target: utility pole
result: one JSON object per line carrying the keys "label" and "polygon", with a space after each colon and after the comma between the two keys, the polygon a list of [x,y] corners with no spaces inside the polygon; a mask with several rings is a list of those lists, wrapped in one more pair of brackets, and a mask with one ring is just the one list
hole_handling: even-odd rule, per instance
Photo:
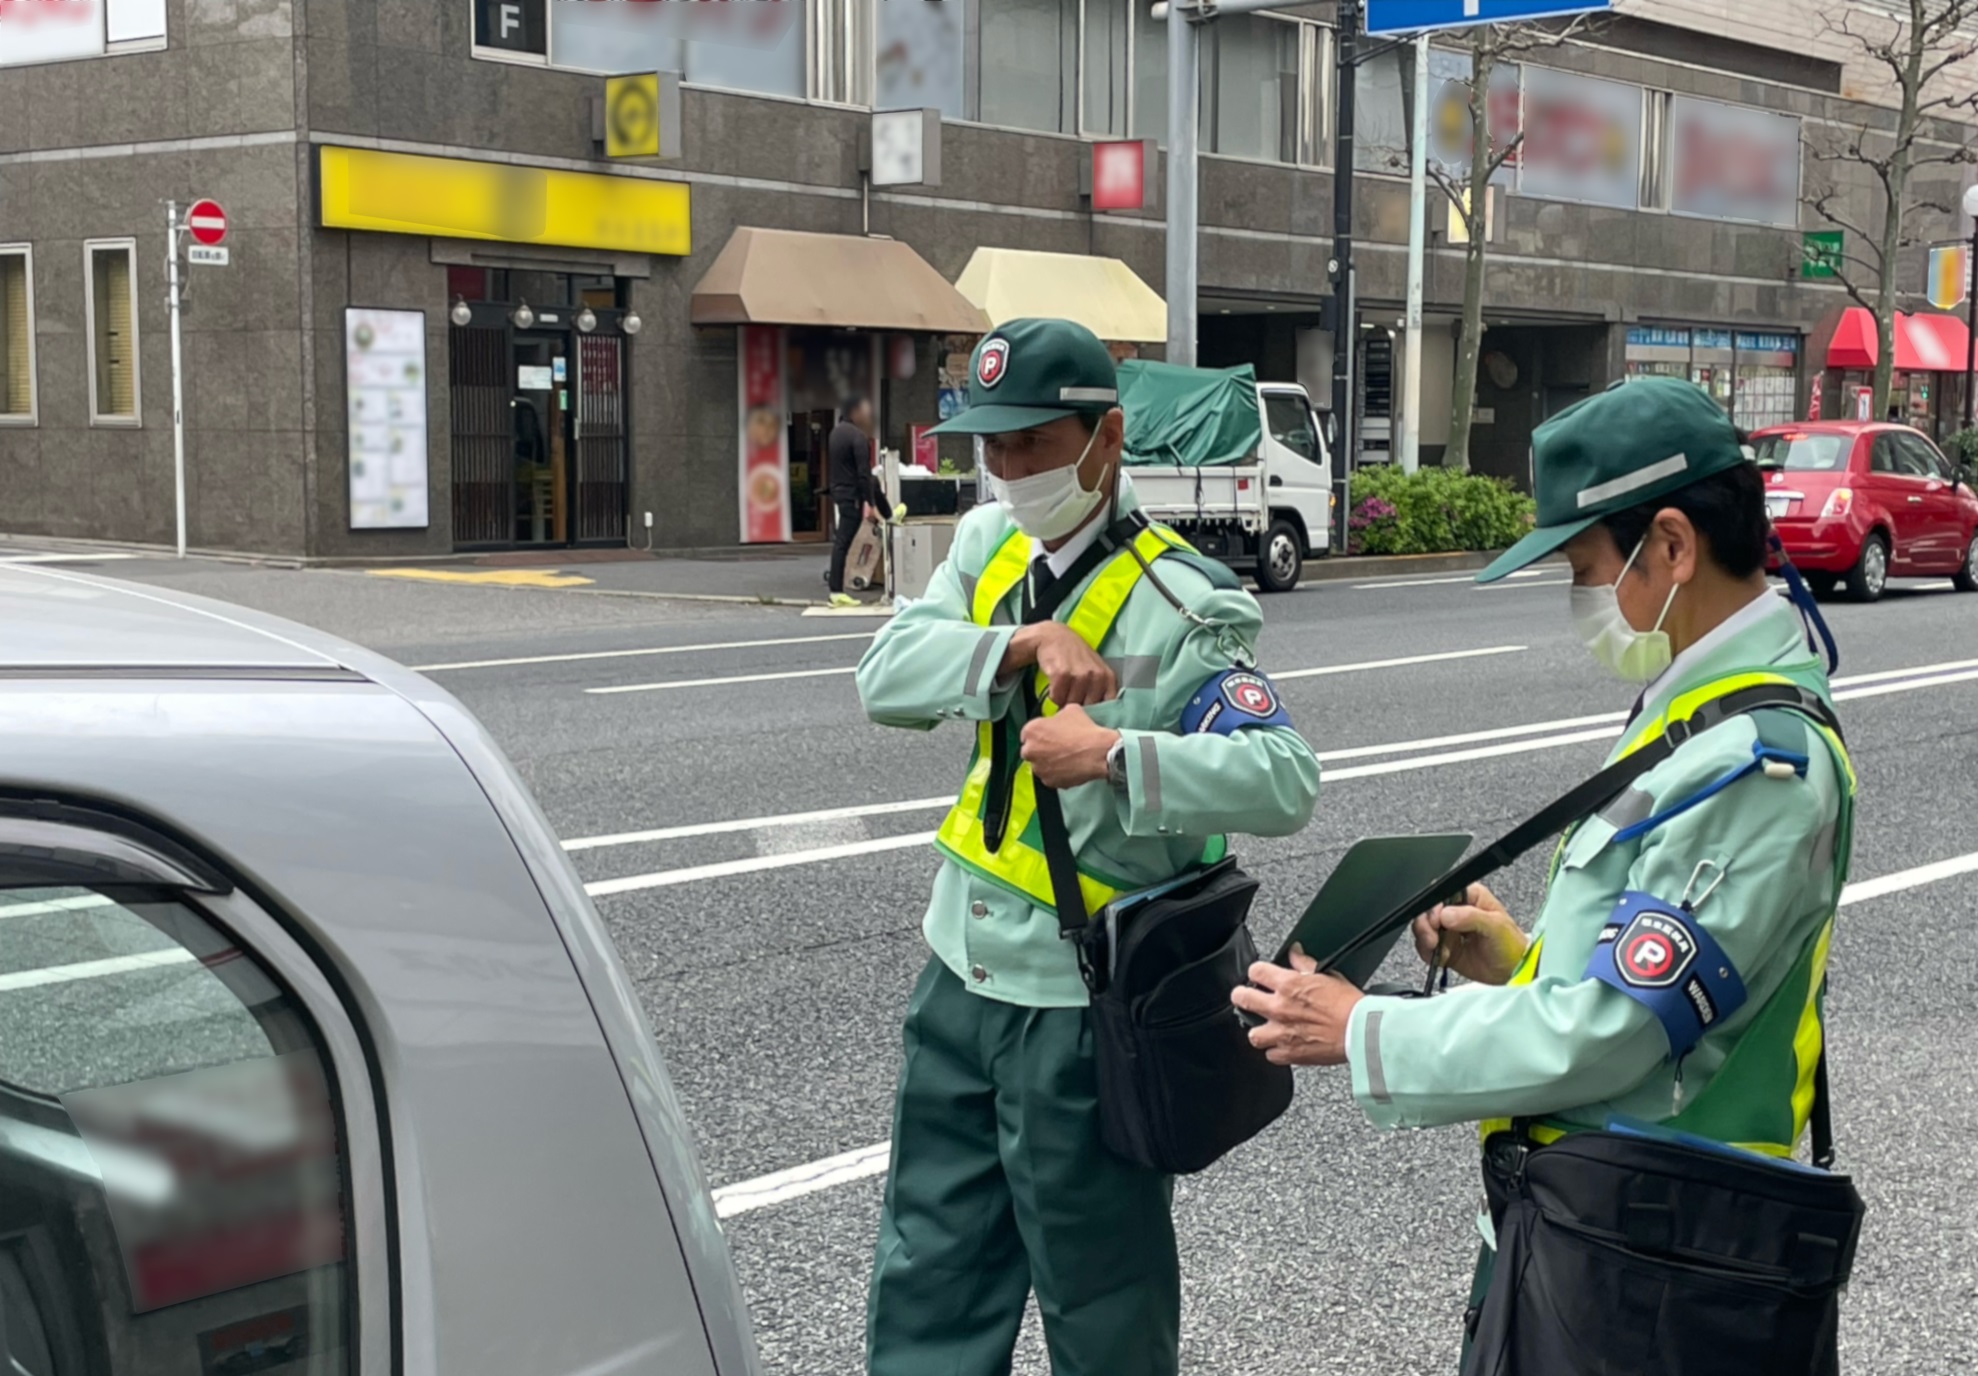
{"label": "utility pole", "polygon": [[1200,87],[1199,70],[1199,41],[1194,10],[1176,2],[1167,6],[1166,27],[1168,50],[1168,138],[1166,236],[1167,362],[1193,367],[1197,359],[1199,250],[1198,155]]}
{"label": "utility pole", "polygon": [[181,315],[182,311],[179,254],[182,227],[176,201],[167,201],[168,229],[167,242],[175,479],[176,545],[177,558],[184,559],[187,553],[186,496],[186,477],[183,410]]}
{"label": "utility pole", "polygon": [[1348,490],[1340,505],[1341,531],[1345,529],[1354,452],[1353,371],[1357,334],[1354,272],[1352,258],[1355,145],[1354,120],[1358,38],[1361,25],[1361,0],[1340,0],[1337,9],[1337,111],[1333,174],[1334,236],[1333,253],[1329,268],[1332,288],[1333,358],[1332,414],[1334,419],[1335,449]]}
{"label": "utility pole", "polygon": [[1425,32],[1416,38],[1412,114],[1410,183],[1411,195],[1407,271],[1406,328],[1398,461],[1403,473],[1415,473],[1419,467],[1420,439],[1420,409],[1426,221],[1426,173],[1429,100],[1429,37]]}
{"label": "utility pole", "polygon": [[1293,0],[1181,0],[1155,4],[1150,17],[1165,24],[1168,46],[1168,101],[1166,245],[1167,362],[1188,366],[1196,364],[1199,305],[1199,179],[1200,27],[1222,15],[1253,13],[1297,2]]}

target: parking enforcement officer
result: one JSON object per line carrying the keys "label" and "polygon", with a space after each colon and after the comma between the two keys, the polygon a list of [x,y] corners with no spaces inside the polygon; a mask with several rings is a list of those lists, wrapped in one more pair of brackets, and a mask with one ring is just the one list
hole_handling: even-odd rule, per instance
{"label": "parking enforcement officer", "polygon": [[[1375,1125],[1391,1128],[1482,1121],[1487,1155],[1500,1145],[1541,1152],[1565,1135],[1625,1117],[1780,1156],[1791,1155],[1813,1111],[1823,1042],[1822,1000],[1832,924],[1851,855],[1852,770],[1832,720],[1827,671],[1809,646],[1793,604],[1771,593],[1765,575],[1769,530],[1760,479],[1719,406],[1683,380],[1646,378],[1595,395],[1539,428],[1533,449],[1540,526],[1478,577],[1488,583],[1561,549],[1572,568],[1571,619],[1595,659],[1625,681],[1648,685],[1609,763],[1671,733],[1679,747],[1598,813],[1567,832],[1529,940],[1483,885],[1416,922],[1415,942],[1426,960],[1441,952],[1473,985],[1434,999],[1370,997],[1331,975],[1258,966],[1252,976],[1271,991],[1238,990],[1235,1001],[1270,1020],[1251,1035],[1276,1061],[1350,1065],[1353,1095]],[[1800,689],[1807,706],[1739,714],[1682,738],[1668,725],[1761,684]],[[1471,1322],[1490,1285],[1494,1252],[1487,1246],[1479,1265]],[[1607,1333],[1626,1328],[1625,1315],[1609,1311]],[[1588,1369],[1569,1359],[1547,1370]]]}
{"label": "parking enforcement officer", "polygon": [[[939,833],[941,859],[923,929],[933,953],[908,1003],[888,1181],[869,1302],[868,1362],[874,1376],[984,1376],[1007,1372],[1028,1292],[1035,1290],[1054,1372],[1159,1376],[1176,1371],[1180,1287],[1168,1179],[1112,1156],[1101,1144],[1087,991],[1071,941],[1062,940],[1035,817],[1034,780],[1058,789],[1091,912],[1120,893],[1164,881],[1222,854],[1222,832],[1287,835],[1306,824],[1318,793],[1319,766],[1252,662],[1261,613],[1230,572],[1143,519],[1121,465],[1124,430],[1112,357],[1091,331],[1059,319],[1013,320],[986,336],[973,354],[968,409],[938,431],[980,436],[985,504],[966,515],[928,591],[881,631],[856,672],[861,699],[874,722],[924,731],[949,721],[972,728],[974,751],[959,798]],[[1241,673],[1243,705],[1209,716],[1193,735],[1177,734],[1190,699]],[[1053,618],[1022,625],[1024,609],[1066,592]],[[1033,674],[1044,712],[1025,721],[1021,679]]]}

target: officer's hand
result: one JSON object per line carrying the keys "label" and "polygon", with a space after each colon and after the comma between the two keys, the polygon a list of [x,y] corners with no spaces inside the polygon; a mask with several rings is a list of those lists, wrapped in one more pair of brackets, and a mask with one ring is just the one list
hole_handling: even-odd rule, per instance
{"label": "officer's hand", "polygon": [[1022,729],[1021,757],[1031,766],[1035,779],[1050,787],[1066,789],[1106,777],[1106,756],[1119,737],[1119,732],[1097,725],[1081,707],[1073,706],[1060,710],[1056,715],[1029,720]]}
{"label": "officer's hand", "polygon": [[1472,884],[1466,895],[1467,903],[1441,905],[1416,919],[1412,931],[1417,952],[1426,964],[1432,961],[1440,944],[1447,967],[1473,982],[1503,986],[1522,960],[1528,943],[1525,935],[1501,903],[1483,884]]}
{"label": "officer's hand", "polygon": [[1364,995],[1349,981],[1335,974],[1318,972],[1316,962],[1295,946],[1292,953],[1293,968],[1288,970],[1271,962],[1257,962],[1250,967],[1249,980],[1260,989],[1242,985],[1232,992],[1232,1002],[1241,1009],[1263,1017],[1268,1021],[1249,1032],[1249,1039],[1275,1065],[1335,1066],[1346,1062],[1346,1032],[1352,1010]]}
{"label": "officer's hand", "polygon": [[1085,641],[1061,622],[1046,621],[1024,626],[1012,636],[1002,668],[1005,674],[1034,664],[1049,681],[1049,696],[1058,706],[1089,705],[1110,700],[1118,695],[1117,675]]}

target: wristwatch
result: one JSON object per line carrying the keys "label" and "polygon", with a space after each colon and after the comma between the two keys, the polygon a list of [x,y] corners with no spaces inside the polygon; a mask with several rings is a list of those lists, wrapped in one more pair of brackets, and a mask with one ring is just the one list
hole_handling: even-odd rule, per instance
{"label": "wristwatch", "polygon": [[1125,754],[1126,741],[1122,735],[1109,750],[1106,756],[1106,771],[1108,781],[1114,790],[1122,795],[1128,794],[1129,784]]}

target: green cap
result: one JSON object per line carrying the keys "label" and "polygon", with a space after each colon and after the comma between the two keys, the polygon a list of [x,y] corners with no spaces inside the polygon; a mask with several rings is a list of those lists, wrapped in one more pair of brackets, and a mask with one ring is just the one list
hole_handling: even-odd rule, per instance
{"label": "green cap", "polygon": [[1537,527],[1477,576],[1478,583],[1494,582],[1551,554],[1601,518],[1660,498],[1745,461],[1737,434],[1724,409],[1698,386],[1674,377],[1641,377],[1616,385],[1573,405],[1539,427],[1533,437],[1532,465],[1537,504]]}
{"label": "green cap", "polygon": [[1026,429],[1080,413],[1101,413],[1118,405],[1117,370],[1108,348],[1088,328],[1065,319],[1027,318],[1009,321],[986,334],[971,356],[968,408],[933,429],[936,434],[1000,434]]}

